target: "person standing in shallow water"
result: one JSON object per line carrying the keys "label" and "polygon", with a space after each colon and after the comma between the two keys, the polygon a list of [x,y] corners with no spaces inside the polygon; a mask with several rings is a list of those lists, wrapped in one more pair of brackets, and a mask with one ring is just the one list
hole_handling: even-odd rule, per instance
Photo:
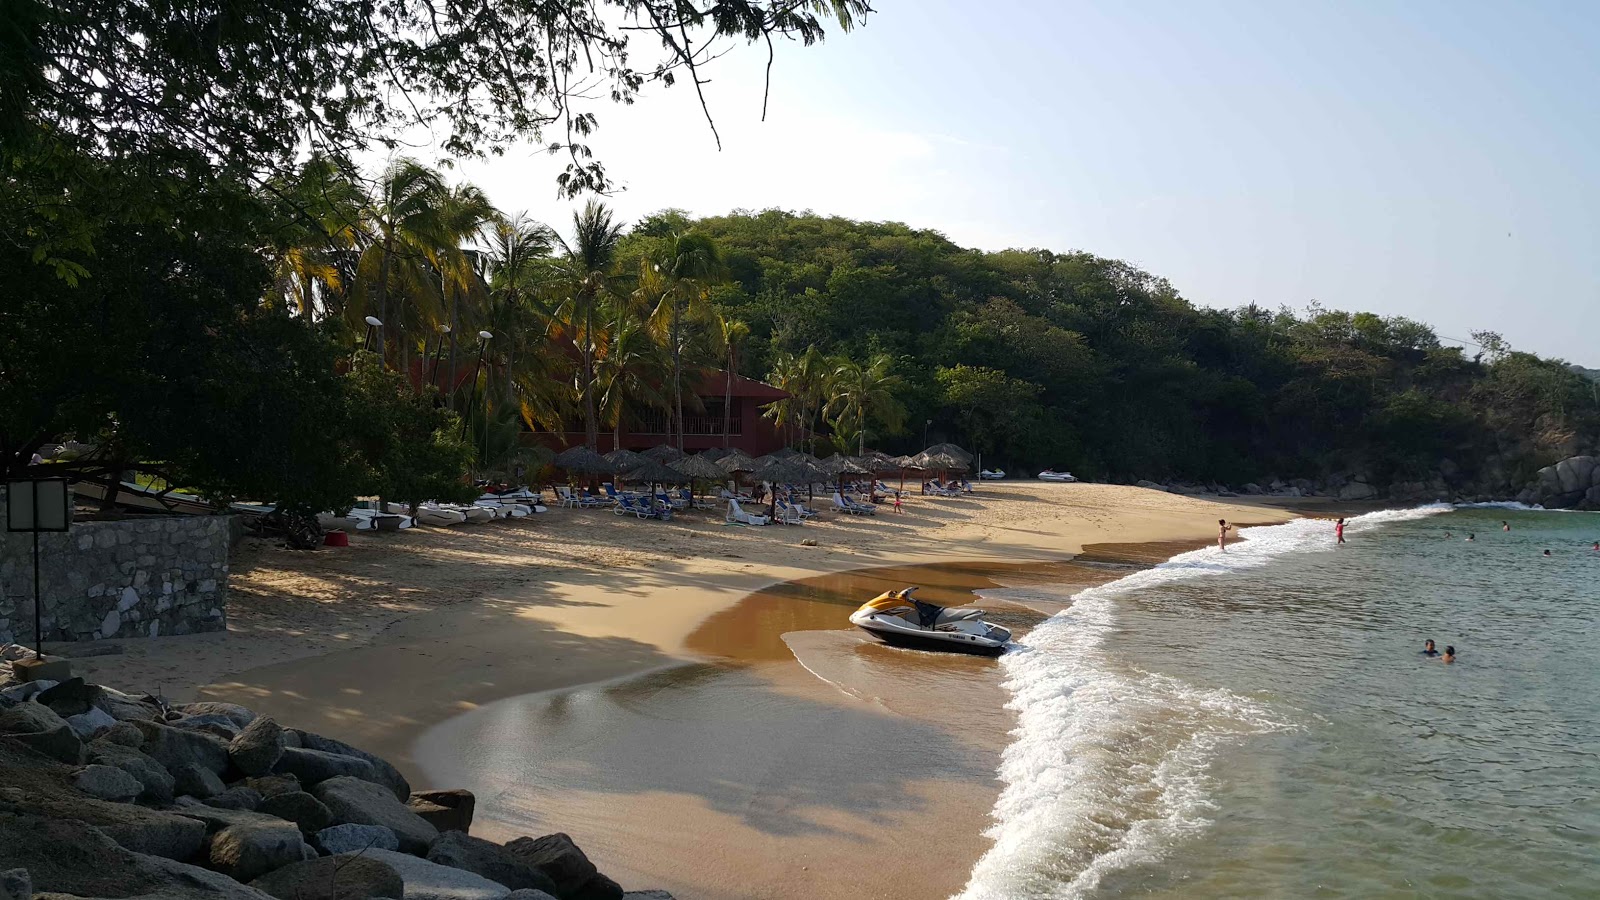
{"label": "person standing in shallow water", "polygon": [[1346,543],[1344,536],[1345,524],[1345,519],[1341,517],[1337,519],[1335,528],[1336,534],[1336,543],[1341,545]]}
{"label": "person standing in shallow water", "polygon": [[1502,520],[1502,531],[1506,532],[1512,531],[1508,521]]}
{"label": "person standing in shallow water", "polygon": [[1227,523],[1225,519],[1219,519],[1219,526],[1218,545],[1220,550],[1225,552],[1225,544],[1227,535],[1232,526]]}

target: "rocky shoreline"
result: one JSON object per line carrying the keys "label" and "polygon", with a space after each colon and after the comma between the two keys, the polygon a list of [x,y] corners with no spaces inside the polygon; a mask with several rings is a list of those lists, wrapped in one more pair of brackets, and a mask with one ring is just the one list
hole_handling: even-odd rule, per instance
{"label": "rocky shoreline", "polygon": [[[558,833],[497,844],[469,835],[476,799],[463,790],[415,791],[388,761],[339,741],[283,725],[238,705],[210,702],[170,705],[156,697],[132,695],[82,680],[18,682],[8,662],[0,662],[0,900],[72,900],[76,898],[147,898],[151,900],[367,900],[672,900],[666,891],[625,891],[598,869],[567,835]],[[31,652],[11,644],[0,652],[6,659],[30,658]]]}

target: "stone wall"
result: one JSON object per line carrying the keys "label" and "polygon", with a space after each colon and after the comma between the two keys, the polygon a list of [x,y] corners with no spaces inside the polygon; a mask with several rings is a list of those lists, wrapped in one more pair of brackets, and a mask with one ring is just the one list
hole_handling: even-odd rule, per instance
{"label": "stone wall", "polygon": [[[224,630],[229,516],[153,516],[126,520],[74,523],[68,533],[40,534],[40,577],[45,641],[75,641],[180,634]],[[0,532],[0,642],[33,643],[33,590],[32,535]],[[0,525],[3,529],[4,499],[0,493]]]}

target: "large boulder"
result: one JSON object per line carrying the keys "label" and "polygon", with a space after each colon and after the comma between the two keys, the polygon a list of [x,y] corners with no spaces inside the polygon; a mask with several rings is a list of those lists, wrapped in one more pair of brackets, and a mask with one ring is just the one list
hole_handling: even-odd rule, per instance
{"label": "large boulder", "polygon": [[315,833],[327,828],[332,824],[332,815],[327,806],[310,794],[298,791],[281,793],[263,800],[257,808],[259,812],[295,823],[302,832],[309,834]]}
{"label": "large boulder", "polygon": [[449,831],[469,832],[475,810],[475,796],[469,791],[461,789],[412,792],[407,805],[420,816],[442,832]]}
{"label": "large boulder", "polygon": [[564,900],[619,900],[622,894],[620,887],[600,873],[579,847],[563,832],[536,838],[523,837],[507,843],[504,849],[522,863],[543,873],[555,883],[557,895]]}
{"label": "large boulder", "polygon": [[311,840],[324,854],[333,855],[348,853],[359,853],[370,849],[399,850],[399,842],[394,832],[387,827],[356,824],[342,824],[326,828],[316,833]]}
{"label": "large boulder", "polygon": [[243,784],[239,784],[230,787],[218,794],[203,800],[206,805],[220,808],[237,810],[252,811],[261,806],[263,799],[259,792]]}
{"label": "large boulder", "polygon": [[165,805],[171,802],[174,796],[174,780],[168,771],[152,758],[135,748],[110,740],[108,735],[90,743],[87,748],[88,761],[93,764],[112,766],[125,772],[140,782],[142,790],[137,800],[156,805]]}
{"label": "large boulder", "polygon": [[380,757],[337,740],[310,732],[298,731],[298,735],[302,748],[363,760],[369,764],[374,772],[369,776],[358,776],[387,786],[399,801],[408,801],[411,791],[408,782],[394,766]]}
{"label": "large boulder", "polygon": [[253,880],[250,886],[282,900],[366,900],[370,898],[387,898],[395,900],[404,896],[404,885],[399,874],[389,864],[361,855],[343,855],[326,857],[293,863]]}
{"label": "large boulder", "polygon": [[1375,487],[1362,481],[1351,481],[1338,489],[1338,499],[1342,501],[1351,502],[1365,501],[1375,499],[1379,493]]}
{"label": "large boulder", "polygon": [[174,789],[177,794],[191,796],[202,800],[219,794],[225,790],[225,784],[217,773],[198,764],[188,763],[170,769],[174,782]]}
{"label": "large boulder", "polygon": [[175,707],[175,711],[186,717],[208,716],[213,715],[225,718],[232,722],[236,729],[242,729],[248,726],[258,715],[252,711],[236,704],[212,701],[204,701],[185,704]]}
{"label": "large boulder", "polygon": [[376,772],[370,763],[360,758],[311,749],[286,747],[274,768],[274,773],[294,775],[303,785],[310,786],[332,778],[344,776],[360,778],[369,781],[375,781]]}
{"label": "large boulder", "polygon": [[506,900],[559,900],[561,899],[546,891],[531,889],[520,889],[513,891],[507,895]]}
{"label": "large boulder", "polygon": [[400,852],[379,850],[369,850],[363,855],[387,864],[396,870],[404,883],[404,900],[502,900],[511,892],[507,887],[467,871],[438,864]]}
{"label": "large boulder", "polygon": [[211,841],[209,860],[212,867],[238,881],[247,882],[288,864],[316,858],[316,852],[305,843],[298,828],[289,823],[276,821],[272,824],[233,825],[217,833]]}
{"label": "large boulder", "polygon": [[1589,456],[1575,456],[1560,461],[1555,467],[1557,478],[1563,494],[1585,493],[1591,485],[1594,472],[1596,468],[1596,458]]}
{"label": "large boulder", "polygon": [[92,707],[85,712],[64,718],[68,725],[80,739],[85,741],[90,740],[111,729],[119,723],[113,717],[96,707]]}
{"label": "large boulder", "polygon": [[23,868],[0,871],[0,900],[31,900],[34,894],[31,877],[27,870]]}
{"label": "large boulder", "polygon": [[57,760],[72,764],[81,763],[84,753],[82,742],[65,721],[47,706],[29,701],[0,711],[0,733],[13,738],[36,751]]}
{"label": "large boulder", "polygon": [[100,692],[100,687],[86,683],[82,677],[73,677],[39,693],[35,700],[49,708],[64,719],[86,713],[94,706]]}
{"label": "large boulder", "polygon": [[411,811],[383,786],[354,777],[342,776],[324,781],[314,787],[312,793],[327,806],[336,822],[384,826],[393,830],[399,840],[401,849],[422,855],[439,835],[438,830]]}
{"label": "large boulder", "polygon": [[290,824],[279,818],[262,812],[214,807],[189,797],[179,797],[170,811],[174,813],[204,823],[207,834],[214,834],[227,828],[239,825],[261,825],[265,826]]}
{"label": "large boulder", "polygon": [[201,731],[175,728],[156,722],[135,720],[134,724],[146,738],[140,749],[176,775],[178,770],[187,765],[196,765],[218,775],[224,774],[228,767],[227,743],[215,736]]}
{"label": "large boulder", "polygon": [[282,773],[259,777],[245,779],[245,785],[259,793],[263,798],[272,796],[279,793],[298,792],[302,790],[302,785],[299,779],[291,774]]}
{"label": "large boulder", "polygon": [[263,776],[270,773],[283,754],[285,747],[282,728],[270,717],[260,716],[247,725],[229,745],[229,755],[235,767],[247,776]]}
{"label": "large boulder", "polygon": [[153,700],[147,701],[114,690],[101,685],[94,705],[101,710],[120,722],[143,721],[154,721],[161,718],[161,709]]}
{"label": "large boulder", "polygon": [[86,766],[74,776],[73,787],[95,798],[114,802],[132,802],[144,791],[143,786],[136,778],[119,768],[100,764]]}
{"label": "large boulder", "polygon": [[499,845],[455,830],[440,835],[429,850],[426,858],[433,862],[469,871],[514,890],[526,888],[555,893],[558,887],[550,877],[526,864]]}

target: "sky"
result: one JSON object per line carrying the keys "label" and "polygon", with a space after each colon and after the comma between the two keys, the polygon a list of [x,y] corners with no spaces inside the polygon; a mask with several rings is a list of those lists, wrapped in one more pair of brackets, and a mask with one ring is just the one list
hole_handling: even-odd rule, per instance
{"label": "sky", "polygon": [[[764,51],[744,48],[715,62],[705,91],[724,145],[719,153],[689,84],[651,91],[633,107],[597,107],[601,129],[590,143],[623,190],[608,200],[628,222],[668,206],[703,215],[777,207],[934,228],[965,247],[1075,249],[1126,260],[1169,280],[1192,302],[1208,305],[1322,306],[1412,317],[1457,340],[1480,328],[1498,331],[1516,347],[1600,367],[1600,5],[1593,2],[1253,2],[878,0],[865,27],[811,48],[779,46],[767,121],[760,121]],[[503,157],[460,168],[500,206],[564,228],[575,204],[554,197],[562,159],[518,146]]]}

